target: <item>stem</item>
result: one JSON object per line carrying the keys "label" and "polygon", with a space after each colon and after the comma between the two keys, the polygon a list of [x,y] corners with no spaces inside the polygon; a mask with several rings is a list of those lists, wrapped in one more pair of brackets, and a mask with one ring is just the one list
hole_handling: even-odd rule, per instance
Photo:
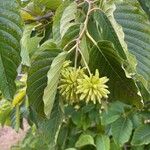
{"label": "stem", "polygon": [[[83,24],[83,29],[80,31],[79,36],[76,40],[76,44],[68,51],[68,53],[72,52],[72,49],[73,51],[76,47],[75,60],[75,67],[76,69],[77,65],[78,51],[80,53],[86,68],[87,68],[89,75],[91,75],[91,73],[87,63],[82,52],[81,53],[80,46],[79,47],[81,40],[87,29],[87,26],[89,18],[90,13],[94,10],[96,9],[92,9],[92,4],[93,2],[89,0],[85,0],[84,2],[87,2],[89,6],[88,9],[87,14],[85,20]],[[64,50],[67,46],[68,48],[68,45],[71,43],[69,43],[65,46]]]}
{"label": "stem", "polygon": [[76,41],[76,39],[71,40],[69,43],[67,43],[63,49],[64,50],[72,43]]}
{"label": "stem", "polygon": [[87,28],[88,21],[89,17],[89,15],[92,9],[91,8],[91,2],[88,0],[85,1],[88,2],[89,5],[87,15],[85,20],[84,23],[83,29],[81,31],[77,40],[77,42],[79,42],[83,36]]}
{"label": "stem", "polygon": [[79,51],[81,55],[86,68],[87,68],[89,75],[91,75],[91,72],[85,59],[83,55],[83,54],[79,48],[78,51]]}
{"label": "stem", "polygon": [[97,46],[97,42],[92,38],[94,37],[91,37],[91,36],[88,31],[89,30],[86,30],[86,34],[89,39],[93,42],[93,44]]}
{"label": "stem", "polygon": [[127,150],[125,145],[124,144],[123,149],[126,150]]}
{"label": "stem", "polygon": [[91,4],[90,0],[85,0],[88,4],[89,5],[87,14],[85,19],[83,28],[80,33],[79,36],[76,41],[77,46],[76,49],[76,60],[78,56],[78,51],[80,53],[86,68],[87,68],[89,75],[91,75],[91,73],[87,63],[82,52],[81,52],[80,48],[79,44],[80,46],[80,42],[83,36],[86,31],[89,18],[89,16],[91,9]]}
{"label": "stem", "polygon": [[67,52],[70,53],[71,52],[76,48],[77,44],[76,44]]}
{"label": "stem", "polygon": [[77,64],[78,56],[78,47],[76,47],[75,58],[75,64],[74,62],[75,66],[75,70],[77,68]]}

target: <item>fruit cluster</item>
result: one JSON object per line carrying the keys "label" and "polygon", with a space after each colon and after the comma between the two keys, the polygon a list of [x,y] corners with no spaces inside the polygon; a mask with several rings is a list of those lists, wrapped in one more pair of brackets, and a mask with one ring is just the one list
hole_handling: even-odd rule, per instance
{"label": "fruit cluster", "polygon": [[84,102],[88,103],[92,101],[95,105],[97,103],[95,102],[101,103],[102,98],[108,98],[108,94],[110,93],[108,90],[108,86],[106,85],[106,81],[107,83],[109,79],[106,77],[99,77],[99,71],[97,70],[95,71],[95,75],[91,74],[90,76],[86,75],[85,70],[85,68],[80,68],[82,67],[77,68],[71,67],[68,62],[65,62],[65,64],[61,72],[61,75],[60,84],[58,88],[60,92],[60,93],[66,102],[70,104],[77,103],[81,101],[86,101]]}

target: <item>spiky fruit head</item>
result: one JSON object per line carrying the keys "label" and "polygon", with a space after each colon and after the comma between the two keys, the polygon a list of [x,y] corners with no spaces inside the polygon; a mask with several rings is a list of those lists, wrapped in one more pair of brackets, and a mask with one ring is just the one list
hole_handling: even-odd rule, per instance
{"label": "spiky fruit head", "polygon": [[77,79],[78,79],[82,78],[84,73],[84,69],[78,68],[79,69],[75,69],[74,67],[65,67],[67,68],[63,68],[61,72],[60,86],[58,88],[60,92],[60,93],[64,98],[66,102],[70,104],[77,103],[79,99],[77,92],[77,85],[78,87]]}
{"label": "spiky fruit head", "polygon": [[95,104],[96,104],[97,100],[100,104],[102,99],[103,98],[108,98],[108,94],[110,93],[107,88],[109,87],[106,85],[106,81],[107,83],[109,79],[107,77],[103,77],[101,78],[100,79],[98,70],[96,70],[95,75],[91,75],[90,77],[84,74],[84,77],[80,79],[77,80],[78,84],[77,89],[77,94],[81,95],[80,96],[80,100],[85,100],[86,102],[87,103],[91,101]]}

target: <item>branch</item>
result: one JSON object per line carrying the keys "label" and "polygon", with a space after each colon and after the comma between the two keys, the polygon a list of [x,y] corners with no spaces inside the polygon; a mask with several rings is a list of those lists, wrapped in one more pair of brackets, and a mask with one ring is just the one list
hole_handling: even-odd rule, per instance
{"label": "branch", "polygon": [[80,49],[80,43],[83,36],[86,31],[88,22],[91,9],[92,5],[91,7],[91,1],[89,0],[85,0],[88,4],[89,5],[87,14],[85,20],[83,24],[83,29],[80,31],[79,36],[76,40],[76,47],[75,62],[75,69],[77,65],[78,52],[81,54],[83,61],[89,73],[90,76],[91,74],[91,73],[87,63],[83,55],[83,54]]}
{"label": "branch", "polygon": [[51,10],[50,12],[49,12],[46,14],[42,16],[38,16],[34,19],[37,21],[46,20],[48,20],[55,15],[54,14]]}

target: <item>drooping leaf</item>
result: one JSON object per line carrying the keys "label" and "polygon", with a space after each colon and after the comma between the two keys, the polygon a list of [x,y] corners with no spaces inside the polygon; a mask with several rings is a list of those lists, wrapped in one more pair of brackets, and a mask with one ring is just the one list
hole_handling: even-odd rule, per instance
{"label": "drooping leaf", "polygon": [[121,117],[113,123],[112,124],[112,134],[115,142],[121,146],[128,141],[131,135],[133,126],[131,120],[129,118],[125,118]]}
{"label": "drooping leaf", "polygon": [[101,11],[97,11],[96,13],[95,11],[94,18],[94,19],[97,24],[97,32],[99,33],[99,37],[98,39],[94,39],[98,41],[102,40],[106,40],[111,41],[114,45],[115,48],[118,53],[123,59],[127,59],[126,51],[125,50],[123,46],[122,45],[121,40],[120,42],[120,37],[118,37],[116,30],[113,26],[107,15],[106,13],[105,15],[105,13]]}
{"label": "drooping leaf", "polygon": [[47,73],[50,68],[50,66],[54,58],[59,54],[60,50],[56,49],[49,49],[48,47],[47,51],[45,46],[45,50],[41,51],[37,54],[36,53],[36,57],[33,56],[33,59],[31,65],[31,69],[30,67],[27,81],[27,93],[29,100],[29,102],[30,106],[34,108],[34,110],[40,114],[44,114],[44,106],[42,98],[44,93],[44,90],[47,84]]}
{"label": "drooping leaf", "polygon": [[138,94],[138,90],[135,83],[134,84],[134,80],[130,78],[127,78],[123,69],[122,68],[123,60],[119,57],[117,52],[112,43],[107,41],[102,41],[97,43],[97,46],[94,46],[91,51],[90,56],[89,64],[90,68],[94,73],[95,69],[99,69],[100,75],[102,76],[106,76],[110,79],[109,80],[108,84],[110,93],[109,98],[112,100],[119,100],[124,102],[127,103],[133,104],[139,106],[141,103],[141,98]]}
{"label": "drooping leaf", "polygon": [[[88,65],[89,61],[89,52],[86,38],[84,35],[81,41],[80,45],[79,45],[84,58],[85,58],[85,60],[87,63]],[[84,64],[83,61],[82,63]]]}
{"label": "drooping leaf", "polygon": [[80,148],[87,145],[91,145],[95,146],[93,137],[92,136],[87,134],[82,134],[84,135],[81,135],[75,145],[75,147]]}
{"label": "drooping leaf", "polygon": [[47,86],[44,90],[43,100],[44,102],[44,111],[47,117],[49,118],[51,113],[51,111],[53,107],[54,102],[56,93],[57,93],[57,88],[59,80],[61,70],[63,63],[65,60],[68,53],[67,52],[63,52],[59,54],[53,61],[47,75],[48,79]]}
{"label": "drooping leaf", "polygon": [[53,37],[54,41],[58,44],[60,44],[61,40],[60,25],[61,25],[60,22],[61,18],[66,7],[69,6],[70,2],[66,1],[64,2],[63,2],[57,10],[53,19],[54,20],[53,23]]}
{"label": "drooping leaf", "polygon": [[16,71],[19,65],[21,60],[20,57],[20,41],[22,34],[22,20],[19,13],[19,6],[15,0],[7,0],[3,1],[0,1],[0,89],[5,97],[5,98],[10,99],[12,99],[15,92],[16,87],[14,81],[16,79],[17,73]]}
{"label": "drooping leaf", "polygon": [[128,50],[127,44],[126,43],[124,37],[125,36],[122,28],[117,22],[114,16],[114,12],[116,9],[115,0],[113,1],[102,1],[102,10],[96,13],[95,14],[95,19],[98,25],[97,26],[99,34],[99,35],[102,39],[103,40],[107,40],[111,41],[114,45],[114,46],[120,57],[124,59],[126,63],[126,64],[123,65],[124,71],[125,69],[126,76],[130,78],[134,75],[136,74],[136,68],[137,62],[135,56],[131,54]]}
{"label": "drooping leaf", "polygon": [[150,125],[148,124],[144,124],[146,125],[142,125],[137,128],[134,133],[132,141],[131,140],[132,145],[137,145],[135,146],[140,145],[149,144],[150,142]]}
{"label": "drooping leaf", "polygon": [[150,89],[150,85],[149,80],[150,82],[150,23],[147,16],[141,8],[141,7],[137,0],[130,1],[128,0],[125,2],[123,2],[117,3],[116,8],[117,8],[115,12],[115,17],[117,21],[123,28],[123,30],[125,34],[125,40],[128,46],[129,51],[136,56],[138,62],[137,66],[137,70],[138,74],[142,76],[148,83],[144,83],[146,84],[144,86],[148,89]]}
{"label": "drooping leaf", "polygon": [[77,16],[75,16],[77,12],[77,4],[74,2],[72,2],[68,7],[67,6],[63,12],[60,22],[60,29],[61,39],[63,37],[69,28],[75,24],[75,22],[74,24],[75,18]]}
{"label": "drooping leaf", "polygon": [[110,141],[109,136],[105,135],[98,135],[96,138],[96,146],[97,150],[110,150]]}

